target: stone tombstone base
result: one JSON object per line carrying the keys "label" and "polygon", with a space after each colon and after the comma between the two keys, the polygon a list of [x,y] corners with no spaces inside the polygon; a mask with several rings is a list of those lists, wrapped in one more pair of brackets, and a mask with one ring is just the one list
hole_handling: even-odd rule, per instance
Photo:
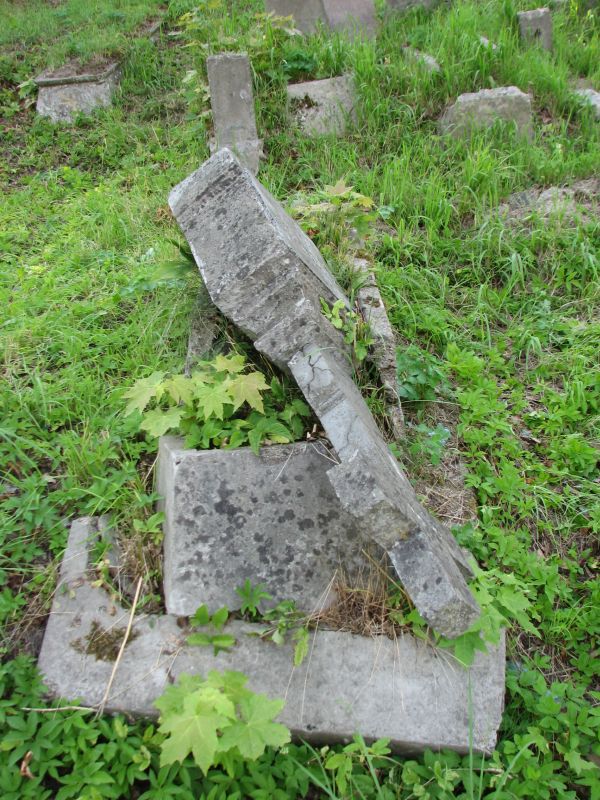
{"label": "stone tombstone base", "polygon": [[74,68],[67,66],[56,70],[43,72],[35,79],[38,89],[36,109],[38,114],[49,118],[54,122],[72,122],[78,113],[90,114],[97,108],[110,106],[114,92],[120,80],[120,70],[118,62],[110,62],[99,69],[86,72],[77,72]]}
{"label": "stone tombstone base", "polygon": [[326,473],[337,460],[321,442],[311,442],[263,447],[258,457],[248,448],[202,451],[184,448],[182,438],[165,436],[160,439],[157,488],[165,514],[164,533],[164,589],[166,610],[173,615],[191,616],[204,602],[212,613],[222,606],[237,610],[242,601],[234,590],[248,580],[253,584],[262,583],[275,602],[294,600],[300,610],[311,612],[329,605],[334,597],[333,586],[337,576],[351,578],[354,584],[369,573],[369,563],[363,552],[367,545],[354,518],[341,507]]}
{"label": "stone tombstone base", "polygon": [[187,630],[181,617],[136,614],[107,698],[104,698],[131,613],[113,599],[108,592],[94,584],[95,575],[91,574],[89,552],[107,524],[107,519],[82,518],[73,523],[38,663],[51,695],[98,709],[112,713],[156,717],[155,699],[183,673],[206,675],[211,670],[238,670],[248,675],[250,689],[287,700],[279,719],[298,737],[318,744],[347,742],[358,731],[369,741],[387,737],[394,752],[417,752],[425,748],[449,748],[462,753],[492,751],[503,709],[505,652],[503,640],[486,653],[477,653],[473,666],[465,670],[449,654],[404,633],[394,641],[385,637],[368,638],[331,630],[312,631],[309,654],[301,666],[293,668],[293,645],[278,646],[251,635],[258,626],[234,620],[224,628],[237,639],[235,647],[214,657],[212,649],[186,645]]}
{"label": "stone tombstone base", "polygon": [[549,8],[546,7],[517,13],[520,35],[525,42],[538,43],[547,51],[551,51],[553,46],[553,36],[552,15]]}
{"label": "stone tombstone base", "polygon": [[469,139],[475,131],[489,128],[498,122],[513,123],[519,134],[531,138],[533,134],[533,123],[531,97],[515,86],[481,90],[477,92],[461,94],[453,105],[449,106],[440,119],[438,125],[440,134],[444,135],[448,134],[456,138]]}

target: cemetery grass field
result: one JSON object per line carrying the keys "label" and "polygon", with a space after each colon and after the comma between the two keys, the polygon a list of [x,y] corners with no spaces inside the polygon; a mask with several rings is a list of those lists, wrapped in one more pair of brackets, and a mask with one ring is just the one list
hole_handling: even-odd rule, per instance
{"label": "cemetery grass field", "polygon": [[[166,8],[154,0],[50,3],[0,0],[0,189],[0,331],[3,357],[0,399],[0,795],[6,800],[25,798],[381,798],[600,799],[599,567],[600,241],[597,207],[584,209],[578,218],[534,216],[521,226],[505,222],[496,209],[512,192],[571,183],[600,174],[600,124],[573,98],[572,87],[583,78],[600,91],[600,13],[587,13],[572,0],[554,11],[554,53],[519,43],[514,22],[516,11],[534,7],[519,0],[457,0],[430,13],[415,11],[389,18],[376,43],[352,43],[334,34],[292,38],[260,16],[260,0],[173,0]],[[254,71],[257,120],[267,156],[258,177],[284,205],[319,203],[338,183],[374,201],[367,212],[341,201],[336,215],[309,217],[302,222],[342,281],[345,261],[357,245],[349,230],[358,227],[405,354],[407,442],[399,444],[399,457],[415,482],[434,468],[439,448],[431,446],[443,409],[450,409],[477,503],[478,522],[455,531],[485,571],[485,612],[504,618],[508,632],[506,707],[497,749],[489,758],[430,752],[417,758],[393,759],[368,751],[318,751],[300,743],[237,766],[234,778],[214,768],[205,777],[193,763],[160,767],[160,736],[152,724],[76,711],[42,712],[48,702],[34,664],[71,518],[112,513],[128,546],[129,566],[145,579],[141,608],[158,607],[160,530],[153,522],[152,474],[157,442],[140,435],[136,420],[124,415],[124,390],[156,370],[182,372],[197,276],[163,268],[180,257],[174,242],[183,240],[165,202],[169,191],[208,157],[205,55],[226,50],[248,51]],[[33,77],[46,66],[101,54],[121,56],[124,75],[114,105],[68,128],[35,117]],[[503,128],[475,136],[468,143],[441,140],[435,121],[459,93],[514,84],[534,97],[535,133],[530,142]],[[357,125],[345,138],[306,139],[286,123],[285,82],[354,71],[359,94]],[[443,69],[433,76],[401,55],[405,42],[435,57]],[[162,8],[167,29],[156,44],[132,32]],[[479,34],[498,45],[496,52],[479,44]]]}

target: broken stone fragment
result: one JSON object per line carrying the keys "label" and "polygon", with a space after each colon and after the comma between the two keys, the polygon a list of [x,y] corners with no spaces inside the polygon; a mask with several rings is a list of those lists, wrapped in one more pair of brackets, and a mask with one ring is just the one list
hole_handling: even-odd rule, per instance
{"label": "broken stone fragment", "polygon": [[288,108],[290,116],[306,134],[312,136],[324,134],[344,135],[348,121],[355,122],[356,118],[354,109],[356,102],[353,77],[348,75],[338,77],[295,84],[287,86]]}
{"label": "broken stone fragment", "polygon": [[397,466],[353,378],[341,335],[321,313],[320,299],[347,301],[315,246],[267,191],[227,150],[221,151],[172,191],[168,202],[189,243],[210,295],[217,307],[255,341],[255,347],[281,367],[290,370],[322,424],[342,464],[328,473],[344,508],[356,517],[372,540],[384,548],[422,616],[439,632],[451,638],[464,632],[480,613],[464,581],[469,569],[466,558],[449,531],[429,516],[419,503],[407,479]]}
{"label": "broken stone fragment", "polygon": [[266,9],[280,16],[293,16],[295,27],[306,35],[315,33],[320,23],[334,31],[346,33],[351,36],[374,36],[377,29],[377,18],[373,0],[266,0]]}
{"label": "broken stone fragment", "polygon": [[517,12],[520,35],[525,42],[538,43],[546,50],[551,51],[553,45],[552,16],[549,8],[545,7],[527,11]]}
{"label": "broken stone fragment", "polygon": [[119,84],[120,70],[118,62],[112,62],[95,69],[83,70],[69,64],[57,70],[47,70],[34,79],[38,89],[36,109],[37,113],[50,119],[54,122],[72,122],[78,114],[90,114],[97,108],[110,106],[114,92]]}
{"label": "broken stone fragment", "polygon": [[596,119],[600,121],[600,92],[590,88],[582,88],[575,91],[575,94],[582,100],[584,105],[590,106]]}
{"label": "broken stone fragment", "polygon": [[255,114],[252,81],[249,57],[244,53],[225,53],[207,57],[207,69],[216,142],[211,143],[211,153],[225,147],[231,149],[253,174],[257,174],[262,153],[262,143],[258,136]]}
{"label": "broken stone fragment", "polygon": [[469,138],[474,131],[489,128],[499,121],[513,123],[520,134],[530,137],[533,133],[532,120],[531,98],[515,86],[482,90],[475,93],[466,93],[459,96],[454,104],[447,109],[439,121],[440,134],[448,134],[456,138]]}
{"label": "broken stone fragment", "polygon": [[417,49],[408,46],[404,46],[402,50],[406,57],[416,62],[420,65],[427,71],[431,73],[440,73],[441,68],[437,60],[430,55],[422,52]]}

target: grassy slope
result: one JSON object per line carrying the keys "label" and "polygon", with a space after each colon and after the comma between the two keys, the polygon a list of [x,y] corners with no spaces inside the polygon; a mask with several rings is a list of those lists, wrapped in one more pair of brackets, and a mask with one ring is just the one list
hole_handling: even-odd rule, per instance
{"label": "grassy slope", "polygon": [[[0,250],[4,356],[0,468],[7,476],[1,515],[0,566],[4,587],[0,601],[6,658],[26,647],[35,612],[44,614],[70,516],[114,511],[127,524],[150,513],[149,488],[135,467],[148,448],[121,415],[120,388],[154,370],[181,367],[194,285],[145,291],[139,286],[155,264],[174,255],[168,239],[178,234],[164,207],[168,190],[206,158],[202,93],[193,92],[203,72],[204,41],[214,50],[250,47],[256,74],[259,120],[270,155],[260,177],[284,202],[298,191],[306,197],[341,178],[385,208],[396,234],[366,241],[401,339],[427,349],[453,380],[461,410],[461,437],[479,504],[479,527],[461,533],[491,577],[497,609],[537,625],[540,639],[514,625],[508,673],[509,701],[499,751],[477,779],[470,763],[451,756],[400,766],[386,778],[395,796],[417,796],[421,785],[434,797],[479,796],[495,789],[497,798],[595,796],[589,760],[598,720],[591,709],[589,690],[598,667],[593,641],[598,632],[595,535],[598,529],[596,452],[598,432],[598,227],[535,223],[528,232],[509,231],[487,217],[502,197],[533,184],[550,185],[599,171],[599,126],[572,101],[568,82],[584,76],[600,89],[600,39],[596,21],[565,12],[555,14],[555,52],[552,56],[520,46],[511,28],[512,13],[526,3],[458,2],[429,16],[416,13],[390,20],[377,44],[351,47],[335,36],[287,42],[273,33],[259,46],[248,31],[255,2],[238,3],[229,21],[218,6],[190,29],[191,49],[131,41],[121,35],[122,13],[132,28],[158,4],[100,2],[75,36],[84,5],[4,4],[2,75],[6,118],[1,177],[6,192],[0,215]],[[8,733],[0,786],[8,798],[41,794],[36,781],[22,779],[15,767],[28,749],[35,749],[36,777],[53,768],[64,784],[75,763],[95,765],[71,775],[74,798],[87,785],[85,797],[128,797],[127,782],[186,785],[194,769],[158,773],[155,741],[148,735],[144,756],[132,766],[130,753],[142,753],[141,729],[105,722],[70,722],[85,732],[79,740],[57,720],[13,713],[19,704],[37,704],[28,663],[9,660],[1,674],[6,696],[0,707]],[[70,129],[56,127],[21,109],[14,88],[49,63],[99,52],[125,54],[123,89],[114,107]],[[289,70],[302,61],[317,78],[354,68],[361,97],[357,132],[341,141],[310,141],[288,131],[283,118],[284,57]],[[535,140],[527,145],[506,134],[480,136],[468,144],[444,144],[435,136],[435,120],[447,102],[461,92],[510,83],[532,92],[537,116]],[[444,67],[441,76],[429,78],[400,57],[399,44],[406,42],[434,55]],[[335,263],[348,244],[319,233],[316,241]],[[92,792],[89,774],[102,774],[108,761],[118,782]],[[281,788],[289,760],[279,756],[266,770]],[[477,46],[479,33],[502,45],[495,55]],[[413,421],[429,423],[432,410],[411,410]],[[173,19],[187,9],[182,0],[171,5]],[[182,86],[183,74],[194,67],[198,77]],[[261,784],[248,773],[245,793]],[[100,736],[92,754],[84,740]]]}

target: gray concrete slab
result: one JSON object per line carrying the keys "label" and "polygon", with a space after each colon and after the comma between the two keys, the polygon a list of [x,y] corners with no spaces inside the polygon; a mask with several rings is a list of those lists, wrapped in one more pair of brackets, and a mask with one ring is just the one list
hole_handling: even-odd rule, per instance
{"label": "gray concrete slab", "polygon": [[311,136],[327,134],[344,135],[349,124],[356,121],[355,107],[356,101],[353,76],[349,75],[287,85],[288,110],[291,119],[298,123],[303,132]]}
{"label": "gray concrete slab", "polygon": [[581,99],[583,104],[591,107],[593,113],[596,119],[600,120],[600,92],[590,88],[582,88],[575,91],[575,94]]}
{"label": "gray concrete slab", "polygon": [[334,600],[333,582],[344,574],[357,586],[362,574],[367,579],[371,571],[362,551],[368,545],[354,517],[342,508],[326,475],[337,459],[323,443],[311,442],[263,447],[258,457],[249,448],[203,451],[184,449],[183,440],[176,437],[161,437],[157,470],[157,490],[162,497],[161,506],[165,513],[164,538],[164,594],[167,613],[189,616],[204,602],[212,612],[225,605],[231,609],[240,608],[241,600],[234,590],[248,579],[252,584],[263,583],[275,603],[288,599],[295,601],[299,609],[310,612],[323,608]]}
{"label": "gray concrete slab", "polygon": [[318,28],[319,24],[334,31],[353,36],[375,36],[377,29],[377,18],[373,0],[266,0],[266,9],[280,16],[289,16],[293,17],[296,28],[306,34],[314,34]]}
{"label": "gray concrete slab", "polygon": [[224,147],[231,149],[255,176],[258,172],[260,157],[262,153],[262,142],[258,136],[255,113],[252,80],[249,57],[244,53],[224,53],[207,57],[206,61],[208,76],[215,135],[215,140],[212,144],[211,151],[215,152]]}
{"label": "gray concrete slab", "polygon": [[[250,689],[287,700],[279,720],[290,728],[295,736],[320,744],[347,741],[358,731],[368,740],[388,737],[395,752],[417,752],[425,748],[449,748],[462,752],[490,752],[494,747],[503,709],[505,656],[503,640],[486,654],[478,653],[471,669],[463,669],[450,655],[406,634],[392,640],[385,637],[366,638],[336,631],[319,630],[311,635],[310,654],[300,668],[293,668],[292,645],[278,646],[249,635],[256,627],[238,620],[225,627],[238,641],[234,648],[215,657],[209,648],[189,647],[185,642],[187,631],[175,616],[137,615],[105,707],[107,712],[122,712],[130,715],[157,716],[152,702],[182,673],[206,675],[209,670],[238,670],[248,675]],[[89,548],[98,532],[98,521],[88,518],[74,522],[38,663],[52,696],[96,708],[103,698],[130,614],[104,591],[90,584],[87,573]]]}
{"label": "gray concrete slab", "polygon": [[448,134],[456,138],[468,138],[476,131],[491,127],[499,121],[506,123],[513,123],[519,133],[531,138],[533,131],[533,122],[530,96],[515,86],[483,90],[475,93],[466,93],[459,96],[454,104],[447,109],[439,121],[440,134]]}

